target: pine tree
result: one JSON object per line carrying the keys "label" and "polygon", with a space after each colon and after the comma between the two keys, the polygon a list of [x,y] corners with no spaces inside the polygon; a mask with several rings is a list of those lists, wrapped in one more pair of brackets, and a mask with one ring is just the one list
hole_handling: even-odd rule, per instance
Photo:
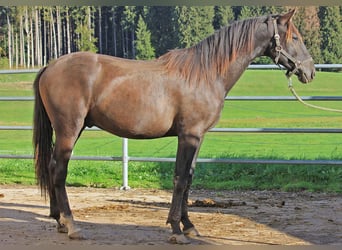
{"label": "pine tree", "polygon": [[322,58],[324,63],[340,63],[342,60],[342,26],[340,10],[339,6],[330,6],[328,7],[321,7],[320,9],[321,31],[322,38],[321,43]]}
{"label": "pine tree", "polygon": [[147,28],[147,26],[143,19],[141,15],[139,15],[139,16],[136,33],[135,47],[136,51],[136,59],[151,59],[155,57],[155,52],[153,46],[152,48],[151,39],[151,33]]}
{"label": "pine tree", "polygon": [[151,32],[151,40],[152,44],[155,49],[155,52],[157,57],[178,46],[179,46],[178,39],[178,35],[176,31],[177,21],[175,17],[175,6],[150,6],[146,15],[145,21]]}
{"label": "pine tree", "polygon": [[[261,9],[261,10],[260,14],[262,15],[279,14],[286,13],[284,12],[288,11],[287,7],[277,6],[263,6]],[[291,10],[294,8],[290,8]]]}
{"label": "pine tree", "polygon": [[94,25],[92,21],[92,17],[94,12],[94,8],[89,6],[85,6],[87,7],[81,7],[78,11],[82,10],[81,11],[77,16],[75,33],[80,37],[77,41],[78,50],[81,51],[86,51],[97,52],[96,41],[97,43],[97,38],[94,37]]}
{"label": "pine tree", "polygon": [[242,6],[240,10],[240,13],[238,19],[241,20],[248,18],[252,16],[252,12],[251,8],[253,7],[250,6]]}
{"label": "pine tree", "polygon": [[263,7],[251,6],[243,6],[242,8],[241,6],[239,17],[238,19],[242,20],[243,19],[251,18],[259,16],[260,16],[265,13],[264,12],[262,8]]}
{"label": "pine tree", "polygon": [[175,10],[177,15],[178,25],[179,40],[182,47],[188,47],[192,46],[205,38],[214,32],[213,23],[212,25],[214,14],[214,8],[211,6],[199,7],[195,7],[179,6],[175,8]]}
{"label": "pine tree", "polygon": [[225,26],[229,25],[234,19],[234,14],[233,9],[229,6],[215,6],[214,11],[215,13],[213,23],[214,29],[218,29]]}
{"label": "pine tree", "polygon": [[136,11],[136,7],[134,6],[125,6],[121,17],[122,33],[122,41],[123,57],[128,58],[135,58],[135,48],[134,44],[135,36],[134,37],[135,31],[135,25]]}
{"label": "pine tree", "polygon": [[315,63],[319,63],[322,62],[321,57],[320,45],[321,41],[320,32],[319,33],[320,25],[318,15],[318,7],[312,6],[308,6],[304,7],[301,7],[297,9],[293,22],[299,30],[304,40],[304,42],[313,58]]}
{"label": "pine tree", "polygon": [[[103,53],[130,58],[140,58],[141,51],[134,57],[135,49],[142,46],[143,35],[139,34],[138,42],[135,42],[135,35],[143,31],[143,26],[140,21],[138,32],[137,26],[140,14],[145,24],[146,32],[150,34],[150,40],[145,46],[154,48],[154,55],[147,58],[159,56],[171,49],[179,47],[191,47],[221,27],[227,25],[235,19],[241,19],[270,14],[282,13],[294,7],[264,6],[217,6],[213,7],[161,6],[138,7],[130,6],[102,7],[101,8],[89,6],[75,7],[58,7],[54,6],[40,7],[15,6],[13,7],[0,7],[0,56],[6,63],[7,67],[25,67],[40,66],[63,54],[81,50],[96,51],[102,46]],[[297,7],[297,12],[294,18],[294,22],[302,35],[305,43],[316,63],[340,63],[342,59],[342,25],[341,20],[342,6],[316,7],[310,6],[308,7]],[[255,62],[261,63],[269,63],[262,57]]]}

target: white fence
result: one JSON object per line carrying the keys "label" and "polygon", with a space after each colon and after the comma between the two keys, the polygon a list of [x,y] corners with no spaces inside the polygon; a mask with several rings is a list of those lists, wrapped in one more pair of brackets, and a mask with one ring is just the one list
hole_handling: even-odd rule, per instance
{"label": "white fence", "polygon": [[[113,161],[122,161],[122,171],[123,175],[122,182],[122,189],[129,189],[128,180],[128,165],[129,161],[149,162],[174,162],[176,158],[162,158],[129,156],[128,151],[128,141],[126,138],[122,138],[122,156],[71,156],[73,160]],[[225,163],[229,164],[233,163],[240,164],[284,164],[299,165],[303,164],[308,165],[338,165],[342,166],[342,161],[334,160],[272,160],[266,159],[262,160],[250,159],[239,159],[217,158],[199,158],[197,162],[204,163]],[[242,133],[246,132],[251,133],[342,133],[342,129],[330,128],[322,128],[318,129],[308,128],[212,128],[209,132],[213,133],[217,132],[234,133]],[[247,101],[295,101],[295,97],[285,96],[230,96],[225,98],[227,100],[234,101],[238,100]],[[342,101],[342,96],[304,96],[302,100],[323,101]],[[36,73],[39,70],[33,69],[27,70],[0,70],[0,74]],[[35,97],[0,97],[0,101],[33,101]],[[22,155],[0,154],[0,158],[15,159],[32,159],[33,155]],[[32,126],[0,126],[0,130],[32,130]],[[248,69],[277,69],[278,67],[274,65],[251,65]],[[315,65],[317,69],[328,68],[337,68],[342,69],[342,64],[330,64],[328,65],[320,64]],[[96,128],[87,128],[87,130],[100,130]]]}

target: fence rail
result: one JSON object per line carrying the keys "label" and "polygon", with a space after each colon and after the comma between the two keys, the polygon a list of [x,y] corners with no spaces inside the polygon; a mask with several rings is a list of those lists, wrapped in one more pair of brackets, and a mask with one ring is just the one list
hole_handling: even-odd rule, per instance
{"label": "fence rail", "polygon": [[[235,101],[297,101],[296,97],[290,96],[228,96],[224,99],[226,100]],[[342,101],[342,96],[301,96],[302,100],[307,101]],[[0,101],[34,101],[34,97],[1,97],[0,95]]]}
{"label": "fence rail", "polygon": [[[35,73],[39,73],[37,72],[41,69],[11,69],[7,70],[0,70],[0,74],[20,74]],[[273,64],[267,65],[266,65],[253,64],[248,66],[248,69],[279,69],[279,66]],[[342,69],[342,64],[315,64],[315,68],[318,69],[331,69],[333,68],[338,69]]]}
{"label": "fence rail", "polygon": [[[174,162],[176,158],[164,158],[142,157],[129,156],[128,151],[128,140],[124,137],[122,140],[122,156],[71,156],[72,160],[112,161],[122,161],[122,170],[123,176],[122,183],[122,189],[129,189],[128,182],[128,161],[145,162]],[[209,158],[199,158],[197,162],[202,163],[251,164],[268,164],[317,165],[337,165],[342,166],[342,161],[334,160],[280,160],[258,159],[245,159]],[[208,132],[235,133],[316,133],[342,133],[342,129],[334,128],[213,128]],[[295,101],[296,99],[290,96],[227,96],[225,100],[238,101]],[[301,99],[308,101],[342,101],[342,96],[305,96]],[[0,70],[0,74],[16,74],[37,73],[39,69],[28,69],[24,70]],[[33,101],[35,97],[0,97],[0,101]],[[33,155],[22,155],[0,154],[0,158],[15,159],[32,159]],[[32,130],[32,126],[0,126],[0,130]],[[315,64],[316,68],[321,69],[335,68],[342,69],[342,64],[331,64],[327,65],[323,64]],[[274,65],[250,65],[248,69],[278,69],[278,67]],[[87,128],[87,130],[94,131],[101,130],[94,126],[93,128]]]}
{"label": "fence rail", "polygon": [[[208,131],[210,132],[231,133],[342,133],[342,129],[334,128],[213,128]],[[32,130],[32,126],[0,126],[0,130]],[[101,131],[101,129],[96,127],[91,127],[93,128],[87,128],[84,130],[93,131]],[[1,159],[1,154],[0,157]]]}

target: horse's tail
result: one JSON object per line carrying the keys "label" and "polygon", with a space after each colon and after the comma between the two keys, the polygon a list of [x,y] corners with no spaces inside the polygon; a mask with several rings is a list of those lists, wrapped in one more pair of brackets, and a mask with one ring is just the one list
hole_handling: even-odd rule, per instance
{"label": "horse's tail", "polygon": [[51,157],[53,149],[53,142],[52,137],[53,133],[53,129],[51,125],[51,122],[47,114],[40,95],[39,88],[39,82],[42,74],[43,74],[47,67],[43,67],[38,73],[33,84],[35,100],[34,105],[34,111],[33,134],[34,160],[35,168],[37,183],[40,187],[42,192],[46,197],[46,191],[50,191],[50,179],[48,167]]}

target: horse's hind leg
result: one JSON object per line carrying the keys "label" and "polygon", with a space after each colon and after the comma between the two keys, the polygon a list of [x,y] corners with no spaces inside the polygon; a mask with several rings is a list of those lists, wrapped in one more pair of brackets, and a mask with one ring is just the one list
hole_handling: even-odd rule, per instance
{"label": "horse's hind leg", "polygon": [[69,237],[75,239],[80,239],[84,238],[79,228],[76,227],[74,221],[70,207],[65,187],[67,172],[67,168],[69,160],[70,159],[73,147],[79,135],[73,136],[68,136],[68,137],[64,135],[60,136],[58,132],[56,132],[56,140],[52,158],[49,167],[51,181],[50,200],[50,215],[57,220],[59,232],[67,232]]}
{"label": "horse's hind leg", "polygon": [[[60,224],[60,209],[59,211],[56,195],[55,190],[53,187],[50,191],[49,189],[50,205],[50,213],[49,217],[50,217],[54,218],[57,222],[58,223],[57,228],[58,232],[63,233],[68,233],[68,231],[65,225]],[[51,160],[50,164],[49,169],[55,169],[54,163]],[[52,180],[49,181],[52,183]],[[50,176],[52,176],[51,174]],[[54,161],[55,163],[55,160]]]}

